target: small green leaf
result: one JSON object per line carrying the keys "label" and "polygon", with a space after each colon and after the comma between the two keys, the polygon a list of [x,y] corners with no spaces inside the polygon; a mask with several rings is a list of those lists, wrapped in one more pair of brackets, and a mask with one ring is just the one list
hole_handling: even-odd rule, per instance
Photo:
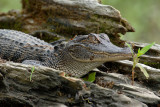
{"label": "small green leaf", "polygon": [[141,49],[138,50],[137,57],[138,57],[146,53],[155,43],[154,41],[153,43],[148,45],[144,47],[140,50]]}
{"label": "small green leaf", "polygon": [[35,66],[33,66],[31,71],[30,80],[31,82],[32,78],[32,75],[35,69]]}
{"label": "small green leaf", "polygon": [[126,43],[126,45],[130,48],[132,55],[134,55],[133,50],[130,44]]}
{"label": "small green leaf", "polygon": [[88,77],[84,77],[83,80],[85,81],[94,82],[95,80],[96,72],[93,72],[89,74]]}
{"label": "small green leaf", "polygon": [[143,73],[148,80],[149,76],[149,75],[145,69],[139,64],[137,64],[137,65]]}
{"label": "small green leaf", "polygon": [[138,53],[140,53],[141,49],[140,51],[140,47],[138,50]]}

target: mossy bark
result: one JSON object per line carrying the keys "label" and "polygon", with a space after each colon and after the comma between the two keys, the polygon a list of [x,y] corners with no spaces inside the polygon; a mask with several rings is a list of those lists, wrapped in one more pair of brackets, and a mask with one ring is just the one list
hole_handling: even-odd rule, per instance
{"label": "mossy bark", "polygon": [[[134,30],[127,21],[122,18],[119,11],[112,7],[111,6],[99,4],[97,0],[94,1],[90,0],[64,0],[63,2],[55,0],[22,0],[22,2],[23,8],[21,12],[14,14],[12,12],[12,14],[7,13],[2,16],[6,17],[9,15],[14,18],[14,21],[12,21],[8,20],[9,23],[15,23],[5,26],[0,25],[0,28],[4,28],[17,29],[27,33],[31,33],[36,31],[39,30],[44,30],[62,35],[68,38],[70,38],[76,35],[94,33],[105,33],[109,35],[111,39],[111,41],[121,46],[125,43],[119,39],[119,33],[124,34],[127,32],[133,32]],[[0,20],[0,22],[2,21],[4,20]]]}
{"label": "mossy bark", "polygon": [[[60,106],[79,106],[83,107],[96,106],[94,107],[103,106],[128,107],[133,105],[137,107],[157,106],[160,102],[159,93],[160,81],[159,60],[160,50],[160,46],[156,44],[147,54],[142,56],[140,62],[150,62],[158,64],[153,68],[148,66],[144,66],[149,73],[151,77],[147,80],[137,67],[136,72],[135,86],[130,85],[131,82],[129,78],[131,73],[130,73],[132,65],[131,61],[123,61],[106,63],[100,67],[104,72],[104,73],[96,76],[96,82],[98,85],[91,83],[84,83],[82,80],[70,77],[66,77],[62,76],[62,72],[50,68],[44,67],[36,67],[36,68],[33,74],[32,81],[29,81],[30,73],[33,66],[9,62],[4,62],[0,60],[0,106],[25,106],[29,107]],[[92,33],[107,33],[110,37],[110,38],[114,43],[122,46],[125,43],[119,39],[119,33],[124,34],[127,32],[133,32],[134,30],[130,24],[123,18],[121,16],[119,11],[114,8],[110,6],[106,6],[98,3],[97,0],[22,0],[23,7],[22,11],[11,11],[7,13],[0,13],[0,28],[14,29],[29,33],[34,35],[49,42],[56,39],[61,38],[60,34],[66,38],[72,37],[76,35]],[[136,50],[140,47],[144,47],[144,44],[132,43],[135,45],[134,49]],[[105,73],[107,71],[112,71],[112,73]],[[113,73],[115,71],[120,73]],[[126,76],[127,73],[129,76]]]}

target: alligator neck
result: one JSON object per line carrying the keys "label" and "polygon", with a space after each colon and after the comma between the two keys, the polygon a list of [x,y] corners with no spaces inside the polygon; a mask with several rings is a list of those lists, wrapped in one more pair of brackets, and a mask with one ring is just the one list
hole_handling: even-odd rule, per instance
{"label": "alligator neck", "polygon": [[93,69],[99,66],[103,63],[105,62],[84,62],[78,61],[74,59],[70,56],[68,51],[64,49],[62,52],[58,52],[58,56],[51,57],[53,58],[52,60],[54,61],[50,61],[53,63],[50,64],[50,68],[51,67],[55,69],[63,71],[72,76],[79,77],[80,77],[86,74]]}

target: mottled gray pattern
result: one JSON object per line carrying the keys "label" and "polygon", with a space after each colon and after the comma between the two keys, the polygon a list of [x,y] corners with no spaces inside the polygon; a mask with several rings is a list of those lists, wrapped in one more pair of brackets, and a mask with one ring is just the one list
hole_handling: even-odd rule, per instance
{"label": "mottled gray pattern", "polygon": [[95,68],[103,63],[107,61],[113,61],[123,59],[127,59],[131,57],[131,53],[129,49],[130,48],[121,48],[116,46],[111,43],[107,35],[105,34],[97,34],[81,35],[76,37],[68,42],[61,42],[61,41],[50,44],[45,42],[44,41],[21,32],[12,30],[0,30],[0,57],[3,59],[10,60],[16,62],[21,62],[27,64],[35,65],[38,66],[42,65],[64,71],[65,72],[73,76],[77,76],[78,77],[82,76],[86,74],[91,70]]}
{"label": "mottled gray pattern", "polygon": [[21,62],[28,59],[33,60],[37,60],[42,61],[44,60],[46,56],[50,56],[50,54],[53,50],[54,52],[54,47],[51,45],[41,40],[24,33],[12,30],[0,30],[0,57],[4,59],[11,60],[17,62]]}

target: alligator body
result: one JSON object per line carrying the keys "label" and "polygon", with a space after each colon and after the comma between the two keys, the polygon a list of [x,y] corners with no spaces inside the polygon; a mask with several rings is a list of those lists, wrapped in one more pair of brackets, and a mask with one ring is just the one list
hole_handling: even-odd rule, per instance
{"label": "alligator body", "polygon": [[88,35],[80,35],[76,37],[68,42],[64,43],[54,43],[50,44],[45,42],[44,41],[37,38],[21,32],[13,30],[6,30],[2,29],[1,31],[0,29],[0,57],[7,60],[16,62],[20,62],[37,66],[41,65],[53,68],[59,70],[61,70],[73,76],[80,77],[86,74],[91,70],[97,67],[103,63],[109,61],[113,61],[118,60],[127,59],[131,57],[131,53],[129,49],[130,48],[121,48],[116,46],[111,43],[107,35],[102,33],[103,34],[94,34],[92,33]]}

